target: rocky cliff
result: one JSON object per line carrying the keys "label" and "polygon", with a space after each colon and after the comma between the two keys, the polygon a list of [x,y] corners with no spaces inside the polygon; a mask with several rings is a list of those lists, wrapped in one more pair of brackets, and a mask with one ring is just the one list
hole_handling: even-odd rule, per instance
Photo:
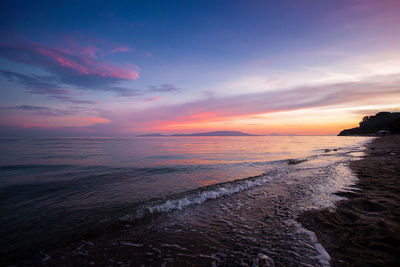
{"label": "rocky cliff", "polygon": [[385,130],[389,131],[393,133],[400,133],[400,112],[390,113],[392,112],[380,112],[375,115],[371,116],[365,116],[359,124],[359,127],[348,129],[342,131],[338,134],[339,136],[358,135],[373,135],[377,134],[380,130]]}

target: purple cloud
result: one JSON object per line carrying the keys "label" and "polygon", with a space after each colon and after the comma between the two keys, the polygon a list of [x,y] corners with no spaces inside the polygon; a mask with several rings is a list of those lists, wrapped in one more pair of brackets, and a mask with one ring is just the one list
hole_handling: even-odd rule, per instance
{"label": "purple cloud", "polygon": [[[290,111],[308,108],[314,108],[338,105],[359,105],[371,103],[371,99],[375,99],[379,104],[379,98],[388,97],[400,97],[400,75],[381,77],[374,82],[367,80],[363,82],[341,83],[328,85],[306,86],[285,90],[279,90],[260,93],[246,94],[234,96],[216,97],[211,97],[201,100],[183,104],[170,106],[159,106],[141,111],[124,115],[102,114],[102,116],[121,126],[114,125],[115,128],[121,128],[128,122],[133,125],[138,129],[149,126],[158,126],[172,122],[176,123],[197,122],[201,121],[204,117],[198,115],[205,114],[211,119],[217,121],[221,121],[234,117],[275,112]],[[388,79],[394,81],[388,84],[384,81]],[[108,125],[101,125],[104,129]]]}
{"label": "purple cloud", "polygon": [[24,110],[32,111],[43,110],[49,110],[49,108],[45,107],[37,106],[25,105],[21,105],[19,106],[4,107],[0,107],[0,109],[7,109]]}
{"label": "purple cloud", "polygon": [[164,92],[179,93],[181,92],[181,88],[176,87],[174,84],[170,84],[166,83],[158,86],[148,86],[149,90],[153,92]]}
{"label": "purple cloud", "polygon": [[58,83],[57,79],[53,76],[26,75],[10,71],[0,70],[0,75],[9,81],[16,82],[20,83],[28,89],[25,92],[33,94],[48,95],[49,98],[65,102],[81,104],[98,104],[95,101],[81,100],[74,99],[71,95],[71,90],[63,89]]}
{"label": "purple cloud", "polygon": [[61,102],[65,102],[77,104],[87,104],[91,105],[93,104],[97,104],[99,103],[95,101],[83,100],[78,100],[73,98],[69,96],[63,95],[50,95],[49,98],[61,101]]}
{"label": "purple cloud", "polygon": [[128,52],[132,50],[133,49],[127,46],[118,46],[114,48],[114,50],[113,48],[111,52],[113,53],[124,52]]}
{"label": "purple cloud", "polygon": [[63,116],[77,114],[81,112],[81,108],[71,108],[66,110],[47,108],[49,107],[38,106],[24,105],[20,105],[18,106],[14,106],[0,107],[0,110],[17,110],[24,111],[32,113],[36,115],[47,116]]}
{"label": "purple cloud", "polygon": [[56,48],[33,42],[25,43],[13,44],[0,43],[0,56],[12,61],[19,62],[29,65],[41,67],[56,76],[59,82],[70,85],[82,87],[95,90],[102,90],[102,87],[108,87],[120,81],[133,80],[138,79],[138,74],[137,67],[131,64],[124,67],[120,67],[99,61],[95,56],[95,47],[86,47],[82,48],[76,45],[72,46],[67,49],[61,48]]}
{"label": "purple cloud", "polygon": [[[75,134],[80,133],[91,135],[114,136],[123,136],[130,135],[136,132],[143,132],[149,127],[155,128],[169,125],[201,122],[204,118],[204,113],[210,120],[222,122],[230,118],[259,114],[287,111],[291,111],[309,108],[321,108],[338,105],[345,106],[372,104],[380,102],[382,98],[391,98],[395,99],[400,97],[400,75],[382,77],[373,77],[362,82],[342,83],[328,85],[308,86],[299,87],[286,90],[280,90],[234,96],[216,97],[209,97],[202,100],[177,105],[163,106],[158,105],[151,108],[140,111],[122,113],[117,111],[98,110],[96,114],[110,121],[109,123],[100,123],[85,127],[78,127],[70,130]],[[41,112],[40,110],[34,111],[25,110],[28,112]],[[392,81],[390,83],[384,82],[388,80]]]}
{"label": "purple cloud", "polygon": [[68,95],[72,91],[64,89],[59,85],[56,77],[52,76],[27,75],[10,71],[4,70],[0,70],[0,75],[9,81],[13,82],[17,82],[23,85],[28,88],[26,92],[34,94],[51,95]]}

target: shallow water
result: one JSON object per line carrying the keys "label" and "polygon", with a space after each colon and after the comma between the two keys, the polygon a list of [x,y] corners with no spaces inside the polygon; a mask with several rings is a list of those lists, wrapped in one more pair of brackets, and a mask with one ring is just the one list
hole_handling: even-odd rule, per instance
{"label": "shallow water", "polygon": [[[264,255],[278,263],[326,265],[327,257],[312,235],[295,222],[296,216],[303,210],[329,206],[338,198],[330,193],[350,185],[354,181],[354,177],[346,166],[347,162],[361,155],[362,145],[371,138],[349,137],[200,137],[169,138],[152,138],[115,139],[97,138],[0,139],[0,214],[2,254],[31,249],[44,250],[54,246],[97,236],[106,229],[109,237],[101,246],[120,250],[135,248],[136,260],[144,263],[175,264],[187,262],[230,264],[243,262],[250,265]],[[86,252],[82,261],[94,261],[89,256],[98,254],[96,241],[92,248]],[[126,227],[128,240],[121,239],[120,226]],[[122,253],[120,259],[132,260]],[[112,231],[114,225],[118,225],[118,230]],[[80,250],[90,246],[83,244]]]}

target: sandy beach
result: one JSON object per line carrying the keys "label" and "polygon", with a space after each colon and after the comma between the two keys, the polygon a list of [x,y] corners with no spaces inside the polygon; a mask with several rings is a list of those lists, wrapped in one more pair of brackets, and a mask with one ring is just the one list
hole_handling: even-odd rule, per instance
{"label": "sandy beach", "polygon": [[354,192],[336,193],[347,198],[337,203],[336,208],[303,213],[299,220],[305,227],[315,232],[319,240],[331,256],[331,265],[336,266],[397,266],[400,262],[400,173],[400,135],[392,135],[376,139],[366,146],[366,155],[363,159],[351,162],[350,167],[359,179]]}

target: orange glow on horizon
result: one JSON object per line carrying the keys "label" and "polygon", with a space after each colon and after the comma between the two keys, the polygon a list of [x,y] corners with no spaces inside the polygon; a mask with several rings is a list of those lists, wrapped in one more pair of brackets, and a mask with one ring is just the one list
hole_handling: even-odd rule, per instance
{"label": "orange glow on horizon", "polygon": [[341,121],[333,120],[327,120],[309,117],[309,118],[301,120],[294,118],[270,119],[257,118],[256,114],[244,117],[226,118],[216,118],[208,117],[203,114],[198,116],[190,116],[193,118],[202,118],[198,120],[194,120],[182,121],[178,120],[165,122],[150,123],[145,126],[145,132],[150,133],[156,132],[175,133],[187,133],[211,131],[225,130],[229,130],[233,131],[237,130],[253,134],[258,134],[263,135],[273,133],[284,135],[337,135],[341,130],[350,128],[357,127],[360,117],[352,118]]}

